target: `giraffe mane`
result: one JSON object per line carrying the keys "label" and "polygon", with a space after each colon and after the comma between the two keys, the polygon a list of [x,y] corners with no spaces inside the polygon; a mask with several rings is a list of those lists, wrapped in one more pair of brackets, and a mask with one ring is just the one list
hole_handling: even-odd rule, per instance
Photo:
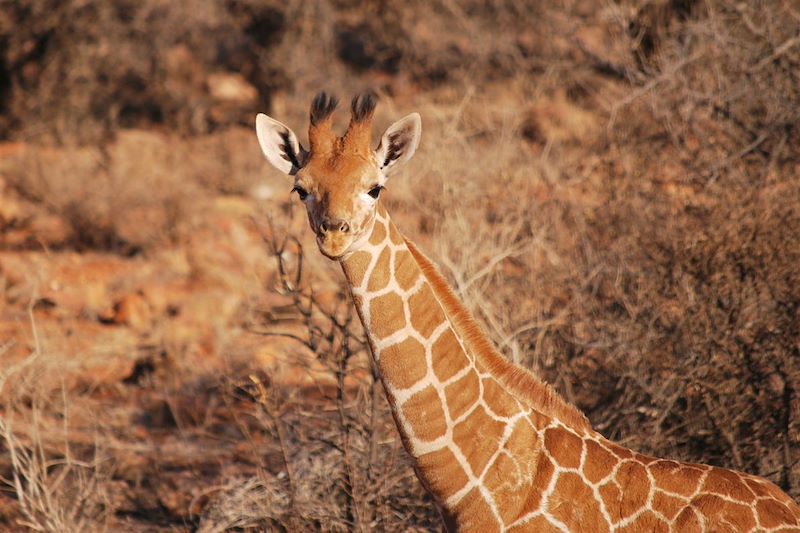
{"label": "giraffe mane", "polygon": [[481,357],[489,367],[491,373],[512,392],[514,396],[532,408],[539,410],[545,415],[557,418],[577,429],[592,431],[591,425],[583,413],[563,399],[550,385],[542,381],[529,370],[513,364],[497,351],[486,338],[471,313],[456,296],[437,268],[413,243],[406,239],[405,242],[444,309],[454,329],[462,339],[468,349]]}

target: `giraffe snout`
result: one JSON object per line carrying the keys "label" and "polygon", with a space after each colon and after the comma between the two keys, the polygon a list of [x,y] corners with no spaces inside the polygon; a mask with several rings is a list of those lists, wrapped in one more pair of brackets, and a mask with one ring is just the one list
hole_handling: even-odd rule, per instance
{"label": "giraffe snout", "polygon": [[353,241],[354,234],[349,223],[341,219],[330,217],[324,217],[316,226],[316,240],[321,252],[330,259],[336,259],[342,256],[347,250]]}
{"label": "giraffe snout", "polygon": [[319,226],[319,233],[324,234],[329,233],[334,233],[338,232],[347,234],[350,230],[350,225],[346,221],[339,219],[326,217],[322,221]]}

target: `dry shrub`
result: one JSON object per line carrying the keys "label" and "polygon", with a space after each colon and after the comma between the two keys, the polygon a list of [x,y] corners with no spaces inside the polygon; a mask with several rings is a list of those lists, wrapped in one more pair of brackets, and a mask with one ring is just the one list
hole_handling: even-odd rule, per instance
{"label": "dry shrub", "polygon": [[[506,78],[514,74],[523,65],[536,63],[532,56],[545,57],[553,52],[552,42],[531,30],[531,23],[545,24],[550,13],[537,2],[517,2],[503,5],[491,2],[408,2],[401,4],[379,0],[362,5],[341,9],[342,22],[339,26],[336,37],[338,56],[343,62],[359,71],[371,70],[407,77],[422,85],[433,86],[475,75],[489,79]],[[468,36],[481,34],[483,39],[473,39]],[[449,26],[451,31],[441,31],[443,25]],[[505,28],[501,33],[495,30],[500,27]]]}
{"label": "dry shrub", "polygon": [[276,385],[269,375],[253,374],[230,383],[229,399],[235,411],[236,425],[252,447],[259,468],[254,478],[243,478],[214,489],[199,518],[199,531],[222,531],[232,527],[276,528],[283,530],[363,531],[382,530],[424,531],[435,525],[436,517],[432,505],[417,482],[400,443],[381,386],[367,360],[365,342],[357,327],[357,317],[344,295],[325,301],[315,291],[303,269],[304,253],[296,240],[269,232],[268,244],[279,266],[271,290],[279,292],[289,303],[278,321],[272,309],[253,308],[250,330],[263,334],[265,344],[278,337],[290,338],[316,356],[317,376],[322,370],[327,376],[319,382],[292,387]]}
{"label": "dry shrub", "polygon": [[[800,227],[797,163],[800,153],[800,94],[797,89],[800,48],[796,33],[800,13],[784,3],[768,2],[758,8],[728,1],[691,4],[690,14],[664,24],[630,94],[613,105],[609,148],[618,160],[610,169],[606,195],[614,200],[587,230],[589,241],[606,245],[592,248],[582,268],[589,273],[593,262],[600,266],[589,290],[575,297],[575,324],[568,336],[584,340],[575,360],[585,359],[590,338],[613,346],[604,357],[595,353],[573,367],[576,379],[612,393],[607,405],[584,396],[587,406],[613,433],[648,451],[719,464],[769,476],[792,494],[798,495],[798,401],[792,384],[798,381],[797,311],[800,302],[797,268]],[[596,368],[613,369],[608,380],[597,379]]]}
{"label": "dry shrub", "polygon": [[55,149],[32,147],[25,149],[19,157],[6,164],[5,173],[9,185],[24,198],[60,216],[68,229],[67,243],[79,249],[102,249],[130,255],[159,244],[164,244],[176,240],[186,219],[186,212],[197,192],[197,184],[186,176],[183,161],[189,157],[185,146],[157,134],[131,131],[121,136],[117,142],[104,148],[79,148]]}
{"label": "dry shrub", "polygon": [[[380,0],[359,4],[324,1],[308,3],[249,0],[173,2],[153,0],[143,2],[59,1],[14,1],[0,16],[0,138],[46,139],[64,143],[91,143],[101,141],[122,128],[162,125],[182,134],[206,133],[232,124],[251,124],[253,110],[281,107],[272,100],[281,94],[309,95],[321,88],[353,91],[370,87],[392,92],[408,88],[408,81],[432,88],[463,79],[504,80],[522,73],[571,72],[577,64],[570,48],[574,35],[557,31],[574,10],[583,17],[593,9],[579,3],[563,12],[536,2],[408,2],[401,5]],[[241,88],[230,96],[214,82],[221,76]]]}
{"label": "dry shrub", "polygon": [[272,526],[280,522],[285,515],[287,500],[286,494],[280,487],[280,481],[269,476],[264,481],[260,477],[267,477],[262,473],[259,477],[244,478],[230,480],[225,486],[216,488],[214,498],[204,511],[197,531],[204,533],[221,533],[235,529],[254,528]]}
{"label": "dry shrub", "polygon": [[[66,230],[63,242],[44,243],[56,247],[70,246],[79,250],[98,249],[129,255],[182,241],[204,212],[210,194],[247,194],[255,191],[261,163],[257,145],[250,129],[232,128],[227,131],[185,139],[173,135],[137,130],[123,130],[113,142],[97,147],[75,147],[53,148],[29,146],[18,155],[1,162],[0,169],[8,187],[35,207],[60,217]],[[29,214],[28,219],[7,221],[19,230],[29,224],[31,231],[29,245],[38,247],[42,236],[35,233],[35,222]]]}
{"label": "dry shrub", "polygon": [[6,137],[12,132],[25,137],[52,139],[62,142],[97,142],[120,128],[164,124],[181,133],[203,133],[220,125],[250,119],[250,111],[240,107],[231,114],[214,96],[211,75],[218,73],[239,73],[258,90],[257,100],[244,102],[246,108],[256,105],[266,106],[270,92],[283,83],[266,60],[270,57],[262,51],[280,37],[284,6],[267,2],[171,2],[160,0],[141,2],[88,2],[77,0],[68,2],[52,1],[14,2],[5,7],[0,17],[0,59],[3,101],[0,135]]}
{"label": "dry shrub", "polygon": [[635,83],[629,95],[614,105],[612,117],[620,142],[639,146],[637,151],[654,165],[678,164],[683,174],[677,179],[695,186],[703,186],[712,181],[736,180],[746,186],[758,187],[776,171],[779,177],[793,171],[800,153],[800,42],[796,30],[800,17],[800,11],[783,2],[765,2],[763,6],[747,5],[726,0],[704,3],[691,2],[693,15],[657,40],[658,45],[644,71],[635,75]]}
{"label": "dry shrub", "polygon": [[177,160],[172,172],[187,175],[180,182],[189,184],[196,183],[212,194],[219,193],[237,195],[247,195],[254,192],[259,185],[258,177],[263,174],[263,157],[254,138],[252,127],[245,128],[230,128],[225,131],[186,139],[173,139],[178,148],[181,158]]}
{"label": "dry shrub", "polygon": [[[640,226],[624,249],[622,238],[608,253],[613,270],[603,269],[596,278],[596,286],[611,302],[605,306],[605,315],[616,320],[596,320],[590,338],[611,338],[610,365],[622,378],[615,387],[619,396],[612,405],[598,405],[600,415],[618,435],[650,435],[643,443],[648,451],[660,454],[675,454],[771,476],[788,490],[796,488],[798,472],[793,468],[798,450],[797,401],[793,385],[800,377],[798,365],[798,309],[800,305],[800,275],[794,266],[800,258],[800,214],[796,209],[800,197],[795,190],[732,191],[714,187],[715,202],[698,212],[674,218],[658,209],[624,213]],[[620,410],[623,401],[638,408]],[[590,307],[599,317],[602,310]]]}
{"label": "dry shrub", "polygon": [[105,531],[113,514],[107,484],[110,479],[110,465],[105,458],[97,439],[76,439],[72,419],[71,394],[62,383],[58,385],[63,360],[52,354],[46,354],[38,349],[27,358],[13,365],[6,365],[0,372],[0,457],[0,487],[16,501],[11,514],[0,517],[0,523],[14,524],[32,531],[59,532]]}

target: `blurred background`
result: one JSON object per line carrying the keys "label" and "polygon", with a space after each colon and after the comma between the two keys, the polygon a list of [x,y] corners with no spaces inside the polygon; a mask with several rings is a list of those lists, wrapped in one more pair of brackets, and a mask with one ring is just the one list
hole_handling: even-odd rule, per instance
{"label": "blurred background", "polygon": [[[369,365],[338,266],[321,258],[307,230],[304,209],[290,194],[291,182],[263,161],[252,129],[258,111],[291,125],[304,143],[309,102],[318,90],[333,92],[345,103],[363,89],[380,94],[374,135],[411,110],[423,115],[423,139],[416,156],[390,183],[384,199],[399,227],[432,256],[503,353],[547,379],[606,436],[648,454],[730,467],[766,476],[797,499],[800,489],[800,10],[795,0],[462,0],[387,2],[235,0],[8,0],[0,1],[0,529],[47,531],[435,531],[439,518],[412,473]],[[344,128],[346,104],[335,119]]]}

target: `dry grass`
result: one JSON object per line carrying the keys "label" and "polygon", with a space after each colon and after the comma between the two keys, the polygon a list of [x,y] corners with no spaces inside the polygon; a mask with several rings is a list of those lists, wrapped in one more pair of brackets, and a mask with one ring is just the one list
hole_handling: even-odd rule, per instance
{"label": "dry grass", "polygon": [[0,413],[0,445],[5,452],[0,463],[0,484],[2,491],[14,495],[17,503],[10,516],[4,516],[17,526],[33,531],[59,532],[106,531],[110,511],[106,484],[110,479],[111,467],[100,448],[82,439],[75,442],[69,394],[63,380],[64,360],[53,354],[45,354],[39,345],[30,356],[16,364],[5,365],[0,374]]}
{"label": "dry grass", "polygon": [[[47,330],[43,349],[31,340],[6,349],[0,410],[1,522],[42,530],[362,530],[435,530],[438,518],[407,464],[336,268],[319,257],[305,227],[303,208],[289,197],[286,177],[266,173],[248,122],[259,107],[303,134],[308,100],[321,87],[345,97],[368,86],[381,93],[376,130],[414,109],[423,114],[423,144],[408,169],[390,181],[385,201],[399,226],[433,256],[494,341],[511,359],[531,367],[579,406],[603,433],[643,452],[732,467],[767,476],[797,498],[800,493],[799,345],[800,331],[800,147],[800,47],[797,8],[776,0],[750,6],[732,0],[595,3],[482,2],[343,5],[339,3],[220,2],[175,6],[156,0],[127,7],[68,1],[61,9],[27,12],[23,2],[0,16],[0,67],[8,74],[0,128],[5,138],[37,140],[1,163],[0,223],[6,231],[0,261],[0,332],[30,340],[29,305]],[[130,268],[84,307],[62,298],[45,275],[26,271],[105,254]],[[76,336],[89,339],[100,328],[127,337],[102,352],[136,361],[114,381],[56,377],[81,373],[81,354],[64,349]],[[241,73],[239,99],[221,99],[212,75]],[[57,220],[61,231],[41,231],[47,217]]]}
{"label": "dry grass", "polygon": [[[18,244],[37,247],[44,241],[49,246],[110,251],[122,255],[133,255],[186,241],[208,197],[217,194],[248,194],[256,187],[253,178],[259,167],[258,152],[249,130],[235,128],[228,131],[185,141],[174,135],[138,130],[122,130],[113,144],[107,145],[63,148],[59,149],[37,146],[26,147],[0,163],[0,168],[8,189],[43,212],[55,216],[60,222],[60,229],[43,234],[34,230],[29,242]],[[34,217],[20,218],[12,221],[18,228],[35,223]]]}

